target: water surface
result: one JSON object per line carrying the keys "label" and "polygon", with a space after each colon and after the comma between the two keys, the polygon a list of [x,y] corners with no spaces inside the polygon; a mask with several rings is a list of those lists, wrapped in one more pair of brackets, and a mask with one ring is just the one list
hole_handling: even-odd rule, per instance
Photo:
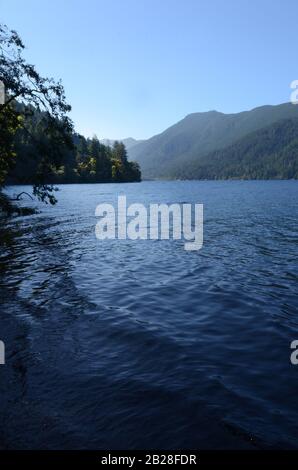
{"label": "water surface", "polygon": [[[54,207],[38,206],[41,211],[38,215],[15,218],[4,224],[1,220],[0,239],[0,337],[6,344],[6,366],[0,366],[0,447],[10,449],[122,449],[298,448],[298,367],[290,364],[290,342],[298,338],[297,295],[297,241],[298,183],[294,181],[261,181],[193,182],[144,182],[140,184],[64,185],[58,194],[59,204]],[[204,247],[198,252],[185,252],[182,241],[164,241],[96,240],[94,208],[101,202],[116,202],[117,194],[126,194],[129,203],[204,203]],[[21,192],[20,188],[10,187],[8,193]]]}

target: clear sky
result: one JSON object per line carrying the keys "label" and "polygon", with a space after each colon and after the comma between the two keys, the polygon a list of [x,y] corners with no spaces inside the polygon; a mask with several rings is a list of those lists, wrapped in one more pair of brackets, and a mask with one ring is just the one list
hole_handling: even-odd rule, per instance
{"label": "clear sky", "polygon": [[73,108],[72,115],[77,130],[87,136],[97,134],[99,138],[122,138],[130,136],[137,138],[147,138],[162,131],[189,113],[214,109],[224,112],[237,112],[265,104],[274,104],[289,101],[291,80],[298,79],[298,43],[297,39],[298,0],[71,0],[0,0],[0,21],[19,32],[27,47],[26,56],[44,75],[62,79],[68,99]]}

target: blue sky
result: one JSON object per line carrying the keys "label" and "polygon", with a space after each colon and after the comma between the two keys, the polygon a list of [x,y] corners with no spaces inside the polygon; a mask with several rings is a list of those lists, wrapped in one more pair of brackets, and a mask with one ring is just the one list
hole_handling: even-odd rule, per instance
{"label": "blue sky", "polygon": [[130,136],[137,138],[147,138],[162,131],[189,113],[214,109],[224,112],[237,112],[265,104],[274,104],[289,101],[291,81],[298,78],[297,38],[298,0],[97,0],[25,0],[0,0],[0,21],[19,32],[27,47],[26,56],[42,74],[62,79],[68,99],[73,108],[71,116],[78,131],[87,136],[97,135],[101,138],[122,138]]}

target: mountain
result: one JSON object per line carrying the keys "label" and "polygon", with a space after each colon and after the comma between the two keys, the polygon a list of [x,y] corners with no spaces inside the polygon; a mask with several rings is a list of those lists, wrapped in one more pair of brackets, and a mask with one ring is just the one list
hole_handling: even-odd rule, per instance
{"label": "mountain", "polygon": [[294,119],[282,120],[265,128],[260,129],[249,134],[230,146],[224,149],[211,152],[189,167],[184,167],[180,169],[180,174],[182,178],[189,179],[289,179],[293,178],[298,179],[298,118]]}
{"label": "mountain", "polygon": [[192,177],[191,168],[199,168],[200,160],[208,155],[212,156],[212,152],[227,148],[249,134],[285,119],[298,118],[298,107],[290,103],[273,106],[262,106],[249,111],[233,114],[226,114],[215,111],[211,111],[203,113],[192,113],[160,134],[135,145],[129,149],[129,158],[136,161],[141,165],[143,177],[148,178],[170,178]]}
{"label": "mountain", "polygon": [[[119,142],[125,143],[124,144],[127,150],[131,149],[131,148],[140,143],[144,141],[140,140],[137,140],[131,137],[123,139],[119,139]],[[115,139],[101,139],[100,142],[104,144],[104,145],[113,146]]]}

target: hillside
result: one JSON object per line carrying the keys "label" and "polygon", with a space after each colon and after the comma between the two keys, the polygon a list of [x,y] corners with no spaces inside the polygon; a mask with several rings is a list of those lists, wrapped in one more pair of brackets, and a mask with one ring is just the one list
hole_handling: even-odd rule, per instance
{"label": "hillside", "polygon": [[180,178],[183,174],[192,177],[191,168],[197,168],[201,159],[215,150],[223,149],[230,146],[249,134],[284,119],[298,118],[298,106],[287,103],[275,106],[264,106],[236,114],[226,114],[214,111],[190,114],[183,119],[160,134],[140,143],[129,149],[129,157],[141,165],[142,173],[145,178]]}
{"label": "hillside", "polygon": [[232,178],[251,179],[285,179],[298,178],[298,119],[281,120],[267,127],[254,132],[246,136],[227,148],[215,151],[203,157],[189,167],[181,167],[180,172],[181,178],[190,179],[228,179]]}

